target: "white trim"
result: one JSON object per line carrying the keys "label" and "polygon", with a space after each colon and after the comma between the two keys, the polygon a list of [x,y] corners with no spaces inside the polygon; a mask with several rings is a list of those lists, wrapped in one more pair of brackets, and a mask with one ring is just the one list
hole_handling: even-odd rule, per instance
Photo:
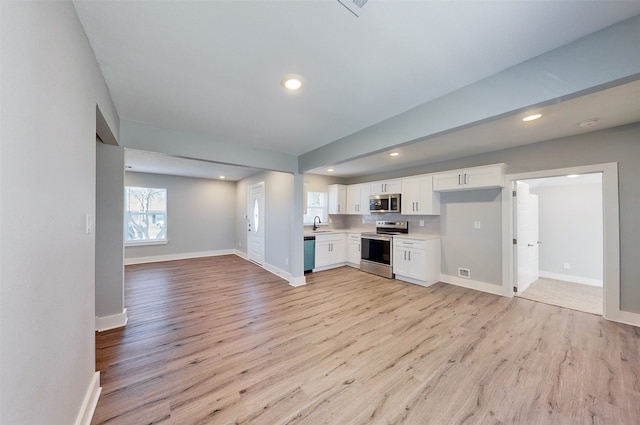
{"label": "white trim", "polygon": [[342,263],[337,263],[319,267],[312,269],[312,272],[317,272],[324,271],[340,267],[345,266],[350,264],[346,262],[340,262]]}
{"label": "white trim", "polygon": [[125,307],[122,312],[114,315],[100,317],[98,316],[95,317],[95,325],[96,331],[101,332],[122,327],[126,326],[128,319],[127,310]]}
{"label": "white trim", "polygon": [[169,240],[167,239],[152,239],[150,240],[133,240],[125,241],[125,247],[145,246],[164,245],[168,244]]}
{"label": "white trim", "polygon": [[605,319],[634,326],[640,327],[640,314],[624,311],[619,311],[614,315],[604,315]]}
{"label": "white trim", "polygon": [[543,271],[539,271],[539,277],[570,282],[586,285],[598,287],[603,287],[603,279],[596,279],[577,276],[568,275]]}
{"label": "white trim", "polygon": [[497,284],[492,284],[484,282],[471,280],[471,279],[460,278],[455,276],[440,274],[440,281],[445,283],[479,291],[493,294],[498,295],[503,295],[502,286]]}
{"label": "white trim", "polygon": [[291,277],[289,280],[289,285],[293,287],[298,287],[306,285],[306,278],[305,276],[301,276],[296,278],[295,277]]}
{"label": "white trim", "polygon": [[513,296],[514,276],[515,269],[513,250],[513,198],[510,193],[514,182],[518,180],[576,174],[602,172],[603,215],[604,241],[603,239],[604,265],[603,283],[604,291],[603,316],[607,319],[624,323],[636,321],[634,313],[620,311],[620,249],[618,174],[618,164],[614,162],[549,170],[544,170],[515,174],[505,175],[505,187],[502,192],[502,210],[503,218],[502,222],[503,244],[502,254],[503,272],[503,294],[507,296]]}
{"label": "white trim", "polygon": [[93,417],[98,400],[102,390],[100,386],[100,372],[95,372],[92,378],[77,416],[74,425],[90,425],[91,421]]}
{"label": "white trim", "polygon": [[424,287],[428,287],[438,282],[438,281],[434,280],[430,281],[426,281],[420,280],[410,277],[396,274],[394,277],[397,280],[417,285]]}
{"label": "white trim", "polygon": [[242,251],[236,249],[235,251],[234,249],[234,254],[246,260],[248,260],[248,254]]}
{"label": "white trim", "polygon": [[[291,274],[277,267],[265,262],[265,264],[261,266],[264,269],[288,281],[288,283],[291,279]],[[255,264],[260,266],[261,265],[252,261]]]}
{"label": "white trim", "polygon": [[231,248],[226,250],[222,250],[198,252],[153,256],[131,258],[125,259],[125,265],[139,264],[160,262],[187,259],[226,255],[230,255],[237,252]]}

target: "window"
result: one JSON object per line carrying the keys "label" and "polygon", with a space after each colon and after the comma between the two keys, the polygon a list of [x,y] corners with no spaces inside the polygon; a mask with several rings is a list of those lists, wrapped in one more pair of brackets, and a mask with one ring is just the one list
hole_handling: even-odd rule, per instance
{"label": "window", "polygon": [[304,216],[303,220],[304,224],[313,224],[315,216],[319,217],[322,223],[327,223],[328,203],[327,201],[328,197],[326,192],[307,192],[307,212]]}
{"label": "window", "polygon": [[162,243],[167,243],[167,215],[166,208],[167,190],[159,188],[125,187],[125,206],[126,212],[125,227],[125,241],[128,245]]}

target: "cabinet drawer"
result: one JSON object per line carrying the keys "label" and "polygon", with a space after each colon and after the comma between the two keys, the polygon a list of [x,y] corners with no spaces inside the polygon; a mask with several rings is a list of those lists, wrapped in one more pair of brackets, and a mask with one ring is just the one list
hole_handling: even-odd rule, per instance
{"label": "cabinet drawer", "polygon": [[397,247],[411,249],[425,250],[426,248],[426,242],[424,241],[413,240],[401,239],[394,238],[393,243],[394,247]]}

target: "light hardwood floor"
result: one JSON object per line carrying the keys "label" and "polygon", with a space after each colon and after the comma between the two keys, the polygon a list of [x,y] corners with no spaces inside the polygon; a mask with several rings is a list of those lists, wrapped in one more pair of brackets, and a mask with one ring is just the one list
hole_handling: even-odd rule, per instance
{"label": "light hardwood floor", "polygon": [[640,332],[635,327],[605,321],[601,317],[517,298],[510,299],[444,284],[425,288],[368,274],[347,267],[307,275],[308,285],[297,288],[235,255],[132,266],[126,267],[126,304],[130,318],[127,328],[96,334],[97,368],[101,373],[103,389],[92,424],[438,424],[640,424]]}

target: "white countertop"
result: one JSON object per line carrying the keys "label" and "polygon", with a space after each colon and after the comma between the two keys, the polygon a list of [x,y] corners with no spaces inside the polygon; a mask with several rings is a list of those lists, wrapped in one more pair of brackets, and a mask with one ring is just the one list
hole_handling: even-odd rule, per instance
{"label": "white countertop", "polygon": [[[320,230],[315,232],[309,230],[304,232],[304,236],[313,236],[324,235],[339,234],[343,233],[348,234],[360,234],[363,232],[372,232],[375,230],[367,229],[330,229],[324,230]],[[397,235],[393,235],[399,238],[421,240],[426,240],[439,239],[441,235],[433,234],[407,233],[409,234]]]}

